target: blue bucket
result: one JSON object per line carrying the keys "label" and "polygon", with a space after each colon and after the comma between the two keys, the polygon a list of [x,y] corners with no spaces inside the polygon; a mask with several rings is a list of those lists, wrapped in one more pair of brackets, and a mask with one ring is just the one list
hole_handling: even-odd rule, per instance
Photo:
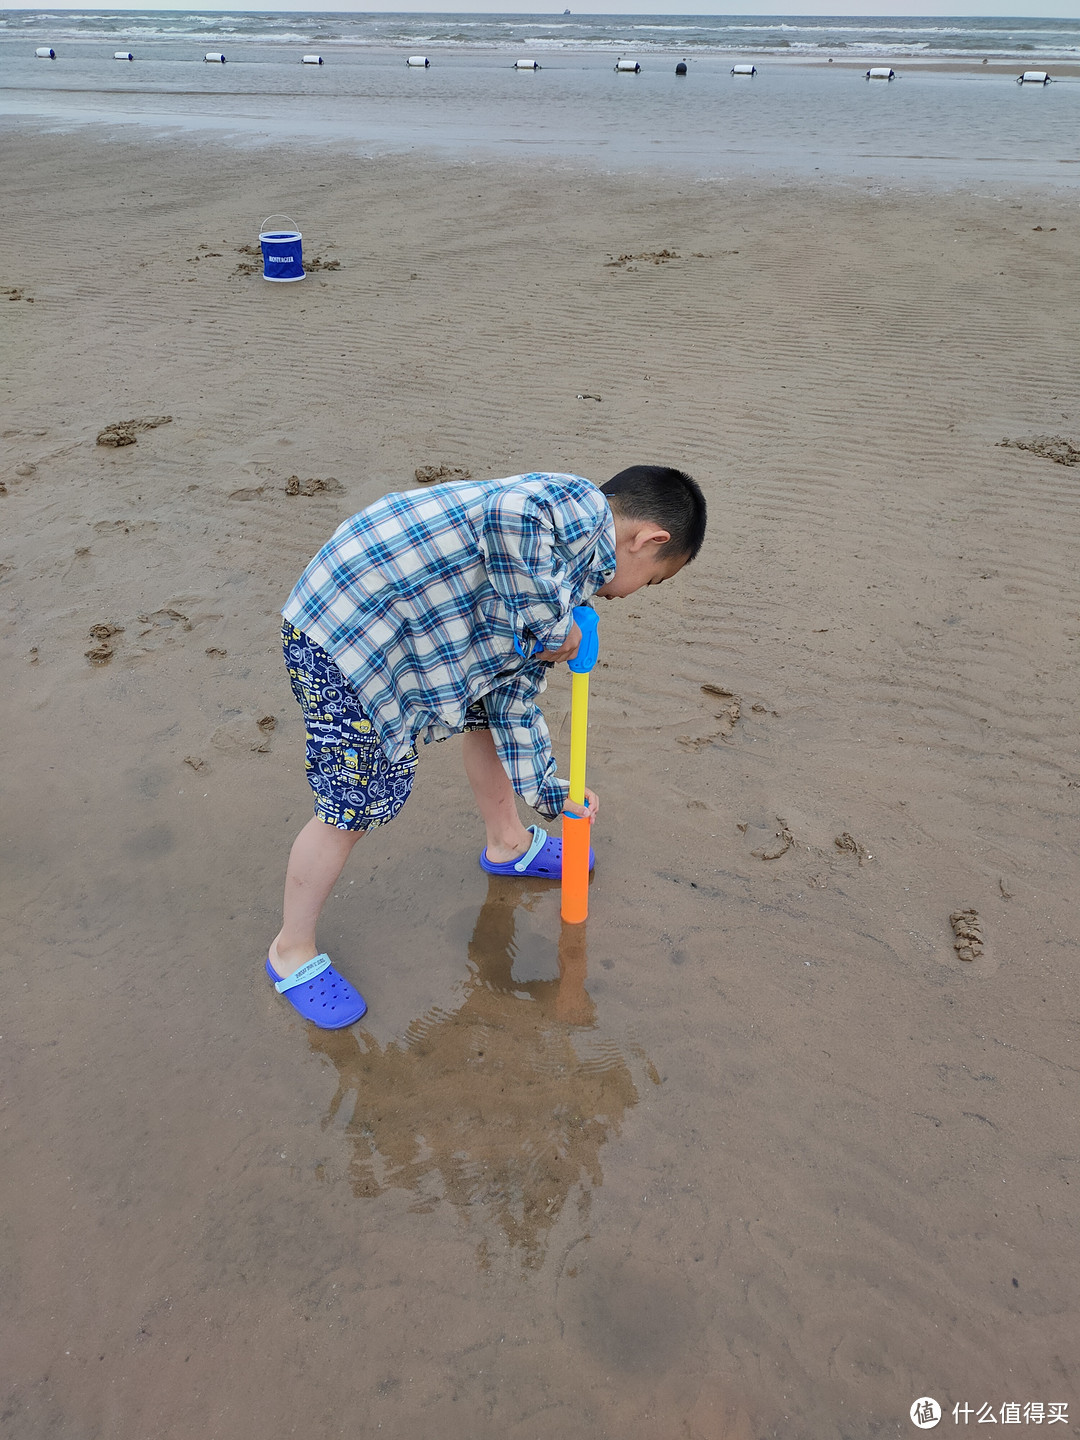
{"label": "blue bucket", "polygon": [[266,228],[270,220],[277,218],[289,220],[288,216],[269,216],[263,223],[259,236],[263,259],[263,278],[268,281],[289,282],[302,280],[305,276],[302,261],[302,236],[294,222],[290,222],[291,228],[272,230]]}

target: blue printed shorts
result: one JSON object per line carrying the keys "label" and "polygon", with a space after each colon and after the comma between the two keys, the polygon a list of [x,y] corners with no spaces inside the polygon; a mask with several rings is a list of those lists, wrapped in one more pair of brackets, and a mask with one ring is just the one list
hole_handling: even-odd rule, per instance
{"label": "blue printed shorts", "polygon": [[392,820],[404,805],[411,791],[417,762],[415,745],[401,761],[389,761],[355,691],[330,656],[315,642],[287,621],[282,628],[284,660],[294,694],[302,709],[307,734],[306,774],[315,798],[315,816],[324,823],[347,831],[367,831]]}
{"label": "blue printed shorts", "polygon": [[[307,735],[306,774],[315,798],[315,816],[324,823],[348,831],[367,831],[392,820],[403,807],[411,791],[417,763],[416,745],[398,762],[389,760],[371,723],[343,672],[320,646],[288,621],[282,625],[283,654],[292,689],[303,713]],[[490,729],[482,701],[469,705],[465,717],[465,730]]]}

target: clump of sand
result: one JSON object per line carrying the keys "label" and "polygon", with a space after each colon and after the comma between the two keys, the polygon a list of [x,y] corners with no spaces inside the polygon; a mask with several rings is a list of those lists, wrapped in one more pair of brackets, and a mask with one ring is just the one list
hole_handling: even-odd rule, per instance
{"label": "clump of sand", "polygon": [[107,426],[98,434],[96,442],[99,446],[117,448],[137,443],[137,434],[172,422],[173,417],[170,415],[145,417],[113,423]]}

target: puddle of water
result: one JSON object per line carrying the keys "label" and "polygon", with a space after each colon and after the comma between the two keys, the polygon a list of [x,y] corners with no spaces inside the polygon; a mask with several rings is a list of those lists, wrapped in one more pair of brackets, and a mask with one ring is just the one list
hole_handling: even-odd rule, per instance
{"label": "puddle of water", "polygon": [[349,1142],[348,1181],[355,1196],[374,1197],[396,1188],[413,1194],[415,1211],[430,1211],[445,1200],[475,1235],[478,1260],[487,1267],[495,1251],[509,1247],[525,1268],[542,1266],[552,1231],[571,1198],[582,1220],[589,1212],[592,1192],[603,1180],[602,1151],[638,1100],[638,1084],[659,1082],[655,1069],[641,1053],[631,1054],[597,1028],[596,1008],[587,991],[586,927],[562,924],[555,942],[534,925],[537,911],[550,921],[552,886],[532,889],[518,881],[490,876],[487,895],[468,943],[468,977],[454,1009],[435,1008],[410,1024],[403,1038],[383,1045],[359,1028],[336,1032],[309,1030],[309,1044],[333,1063],[339,1079],[322,1124],[341,1126]]}

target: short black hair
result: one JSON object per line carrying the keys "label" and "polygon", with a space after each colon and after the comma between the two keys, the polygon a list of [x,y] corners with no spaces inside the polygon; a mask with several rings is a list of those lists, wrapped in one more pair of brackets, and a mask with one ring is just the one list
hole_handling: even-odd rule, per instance
{"label": "short black hair", "polygon": [[621,471],[600,488],[617,514],[627,519],[656,523],[669,532],[672,538],[658,553],[659,558],[685,557],[688,562],[696,557],[704,540],[706,525],[706,501],[698,484],[688,475],[674,468],[650,465],[635,465]]}

